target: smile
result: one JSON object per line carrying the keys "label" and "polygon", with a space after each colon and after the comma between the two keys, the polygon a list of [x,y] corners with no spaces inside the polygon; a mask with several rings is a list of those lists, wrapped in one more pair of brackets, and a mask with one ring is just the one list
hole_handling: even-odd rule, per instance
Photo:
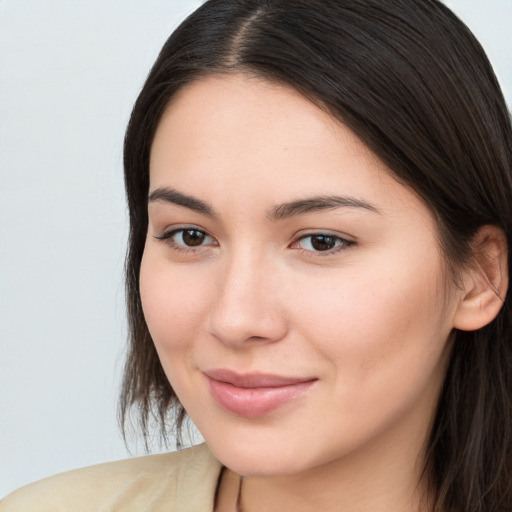
{"label": "smile", "polygon": [[229,370],[209,370],[204,372],[207,378],[211,395],[218,405],[231,414],[248,418],[255,418],[267,414],[304,395],[317,380],[316,378],[294,378],[274,375],[260,374],[238,374]]}

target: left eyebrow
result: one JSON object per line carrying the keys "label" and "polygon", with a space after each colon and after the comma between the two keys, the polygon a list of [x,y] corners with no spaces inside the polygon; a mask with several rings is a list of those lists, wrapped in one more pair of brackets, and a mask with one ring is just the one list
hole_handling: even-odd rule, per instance
{"label": "left eyebrow", "polygon": [[318,196],[294,201],[276,206],[270,210],[267,216],[270,220],[276,221],[303,214],[308,213],[330,210],[341,208],[360,208],[375,213],[380,214],[379,210],[373,205],[363,200],[348,196]]}

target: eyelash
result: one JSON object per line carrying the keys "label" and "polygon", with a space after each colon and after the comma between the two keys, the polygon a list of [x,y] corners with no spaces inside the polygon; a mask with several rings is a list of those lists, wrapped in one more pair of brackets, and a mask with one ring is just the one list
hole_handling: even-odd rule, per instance
{"label": "eyelash", "polygon": [[204,245],[194,246],[188,246],[184,244],[180,244],[176,243],[173,239],[174,236],[180,233],[193,232],[202,234],[206,238],[214,239],[204,231],[195,227],[181,227],[183,228],[174,229],[159,236],[155,236],[156,239],[164,242],[174,250],[178,252],[187,253],[196,252],[204,248]]}
{"label": "eyelash", "polygon": [[355,242],[344,238],[335,234],[327,232],[317,232],[303,235],[290,246],[293,248],[301,242],[310,238],[310,246],[313,238],[324,238],[331,239],[336,245],[332,248],[324,251],[307,249],[298,247],[298,249],[307,254],[308,256],[312,254],[319,257],[328,256],[339,253],[348,249],[355,244]]}
{"label": "eyelash", "polygon": [[[333,255],[348,249],[356,243],[334,234],[327,232],[314,232],[316,233],[305,234],[300,237],[290,245],[291,248],[299,250],[310,257],[313,253],[315,256],[326,256]],[[216,240],[202,230],[195,227],[184,227],[169,231],[160,236],[155,236],[156,239],[164,242],[174,250],[178,252],[187,253],[193,253],[198,251],[204,249],[205,245],[192,246],[176,243],[172,238],[179,233],[193,232],[201,234],[207,239]],[[307,249],[296,247],[301,242],[305,240],[316,238],[330,238],[336,245],[332,248],[324,251]]]}

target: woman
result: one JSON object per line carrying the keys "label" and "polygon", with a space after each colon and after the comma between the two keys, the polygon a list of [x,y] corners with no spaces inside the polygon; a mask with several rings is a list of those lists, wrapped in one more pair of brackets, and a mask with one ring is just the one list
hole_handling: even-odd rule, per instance
{"label": "woman", "polygon": [[504,100],[483,51],[461,22],[438,1],[372,0],[210,0],[188,18],[166,43],[134,107],[125,140],[125,172],[131,227],[126,274],[131,335],[121,406],[123,422],[132,406],[138,407],[143,433],[154,416],[165,434],[174,420],[179,431],[186,411],[205,438],[207,444],[174,454],[142,458],[68,473],[26,488],[4,501],[1,510],[61,509],[88,510],[242,510],[503,511],[511,509],[510,301],[507,296],[512,210],[512,129]]}

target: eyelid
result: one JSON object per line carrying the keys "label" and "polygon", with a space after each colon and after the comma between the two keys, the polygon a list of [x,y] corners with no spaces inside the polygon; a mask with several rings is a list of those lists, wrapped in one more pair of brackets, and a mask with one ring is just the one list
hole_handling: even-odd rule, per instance
{"label": "eyelid", "polygon": [[[320,230],[316,231],[312,231],[301,234],[297,236],[289,247],[295,249],[299,250],[311,257],[321,256],[327,256],[336,254],[349,249],[356,244],[355,240],[348,236],[333,232],[329,230]],[[342,242],[340,244],[324,251],[311,249],[306,249],[298,246],[299,243],[304,240],[310,238],[316,237],[329,237],[334,239],[338,242]]]}
{"label": "eyelid", "polygon": [[[153,235],[154,238],[167,244],[172,249],[181,252],[195,252],[203,250],[212,245],[218,246],[217,240],[204,229],[195,225],[179,225],[168,228],[160,235]],[[180,244],[172,239],[175,235],[181,232],[185,232],[187,231],[196,231],[201,233],[216,243],[214,244],[209,243],[196,246],[188,246],[184,244]]]}
{"label": "eyelid", "polygon": [[197,225],[191,224],[178,224],[172,225],[159,230],[162,234],[158,235],[153,235],[155,238],[160,240],[168,238],[177,232],[191,230],[195,231],[199,231],[210,237],[214,238],[207,230]]}

